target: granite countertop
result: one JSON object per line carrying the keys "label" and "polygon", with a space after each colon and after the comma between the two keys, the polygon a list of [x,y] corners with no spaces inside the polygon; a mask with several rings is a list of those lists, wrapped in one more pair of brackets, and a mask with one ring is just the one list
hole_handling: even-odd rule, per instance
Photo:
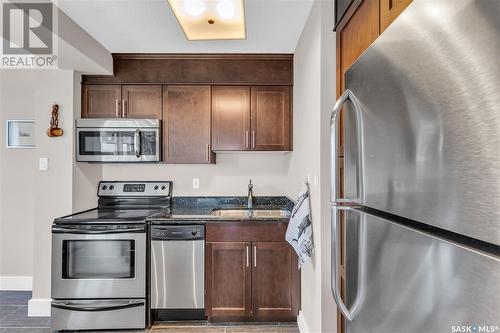
{"label": "granite countertop", "polygon": [[[255,220],[269,222],[289,222],[289,216],[277,217],[260,217],[256,218],[252,216],[234,217],[223,217],[211,215],[211,211],[219,209],[247,209],[247,197],[174,197],[172,200],[172,205],[170,209],[150,216],[147,220],[154,224],[161,223],[184,223],[188,221],[199,223],[206,223],[226,221],[250,221]],[[289,198],[282,196],[255,196],[253,202],[253,209],[272,210],[270,209],[285,210],[291,212],[294,204]]]}

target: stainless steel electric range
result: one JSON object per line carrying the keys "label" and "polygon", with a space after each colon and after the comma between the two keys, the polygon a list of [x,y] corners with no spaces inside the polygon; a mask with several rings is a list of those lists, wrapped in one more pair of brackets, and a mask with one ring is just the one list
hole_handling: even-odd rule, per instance
{"label": "stainless steel electric range", "polygon": [[146,218],[169,209],[171,202],[172,182],[110,182],[104,181],[99,183],[97,208],[55,219],[52,229],[52,330],[128,329],[141,329],[146,327],[147,311],[147,255],[148,255]]}

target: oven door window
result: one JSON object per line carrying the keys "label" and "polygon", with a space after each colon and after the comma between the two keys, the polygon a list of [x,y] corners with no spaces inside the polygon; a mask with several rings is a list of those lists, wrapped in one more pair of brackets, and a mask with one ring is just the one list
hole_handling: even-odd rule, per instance
{"label": "oven door window", "polygon": [[62,274],[63,279],[131,279],[135,277],[135,244],[133,240],[63,240],[63,247]]}
{"label": "oven door window", "polygon": [[135,155],[135,150],[134,141],[135,131],[81,131],[79,134],[79,151],[80,155]]}

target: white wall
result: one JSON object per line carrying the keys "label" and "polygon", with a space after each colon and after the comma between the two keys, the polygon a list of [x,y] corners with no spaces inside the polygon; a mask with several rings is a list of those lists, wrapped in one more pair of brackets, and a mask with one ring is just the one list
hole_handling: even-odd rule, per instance
{"label": "white wall", "polygon": [[[89,199],[95,200],[95,192],[94,179],[101,179],[101,167],[97,165],[86,165],[74,168],[74,119],[80,112],[80,75],[72,71],[58,70],[0,70],[0,111],[1,166],[0,173],[2,208],[0,212],[1,241],[0,246],[0,281],[5,281],[1,287],[11,289],[6,283],[19,283],[19,277],[33,278],[33,298],[32,303],[41,305],[40,312],[29,310],[36,315],[48,314],[47,301],[50,297],[51,247],[51,239],[50,228],[54,218],[70,213],[75,209],[84,209],[94,204]],[[28,150],[6,150],[5,145],[5,119],[35,119],[35,148]],[[55,101],[60,105],[60,126],[64,131],[64,136],[57,138],[49,138],[46,133],[50,120],[51,106]],[[40,157],[49,157],[49,171],[38,171],[38,161]]]}
{"label": "white wall", "polygon": [[336,308],[333,302],[329,285],[329,273],[330,268],[329,255],[330,240],[329,233],[329,180],[329,115],[335,101],[335,35],[333,31],[333,6],[331,1],[316,0],[314,4],[294,53],[294,135],[295,145],[291,161],[289,178],[293,181],[289,190],[290,196],[300,188],[300,180],[310,176],[310,192],[315,250],[312,262],[305,265],[302,270],[302,293],[301,297],[302,307],[299,322],[300,332],[336,332]]}
{"label": "white wall", "polygon": [[[33,292],[34,297],[46,299],[50,296],[50,225],[54,217],[71,212],[73,208],[83,209],[93,205],[96,179],[101,179],[101,166],[78,166],[73,169],[74,143],[73,134],[75,113],[80,114],[80,75],[75,74],[73,70],[96,74],[112,74],[112,58],[110,52],[62,12],[57,10],[57,21],[54,38],[60,68],[68,70],[49,70],[5,69],[0,70],[0,269],[0,289],[31,289],[34,275]],[[36,148],[29,150],[6,150],[5,145],[5,123],[6,119],[34,119],[36,123]],[[64,137],[49,139],[46,134],[49,123],[51,107],[53,101],[59,103],[61,108],[60,124],[65,131]],[[38,172],[38,159],[43,156],[49,157],[49,172]],[[46,303],[42,312],[47,313],[48,308]]]}
{"label": "white wall", "polygon": [[311,209],[311,215],[315,249],[312,262],[303,266],[301,274],[301,317],[305,322],[309,332],[321,332],[321,237],[321,228],[320,195],[319,186],[314,184],[314,177],[319,183],[320,169],[320,123],[321,93],[320,89],[321,67],[321,36],[320,3],[316,2],[312,9],[296,48],[294,55],[294,134],[295,142],[289,177],[294,181],[290,188],[290,194],[295,193],[301,188],[302,182],[308,174],[311,175],[310,191]]}
{"label": "white wall", "polygon": [[321,87],[321,139],[320,137],[321,153],[320,163],[321,171],[321,214],[322,218],[321,225],[321,237],[322,287],[321,303],[322,321],[322,333],[337,332],[337,309],[331,291],[331,260],[330,251],[331,245],[330,200],[330,118],[333,107],[336,101],[336,34],[332,31],[334,24],[334,6],[333,1],[322,1],[321,6]]}
{"label": "white wall", "polygon": [[0,177],[0,196],[1,200],[0,215],[0,289],[31,289],[31,279],[33,272],[32,266],[33,256],[33,236],[34,198],[33,187],[35,176],[35,149],[6,149],[5,126],[7,119],[34,119],[35,114],[32,107],[35,91],[25,84],[33,78],[29,71],[20,71],[14,78],[11,74],[15,72],[0,71],[0,154],[1,158]]}
{"label": "white wall", "polygon": [[[54,218],[72,212],[73,176],[74,116],[73,101],[73,87],[75,79],[73,71],[50,70],[46,71],[35,71],[33,81],[36,86],[36,92],[33,106],[37,123],[36,138],[36,157],[49,157],[49,171],[37,171],[35,183],[35,209],[36,215],[34,221],[34,260],[33,269],[34,273],[33,290],[33,299],[46,304],[50,296],[51,256],[51,236],[50,229]],[[60,126],[66,131],[61,138],[49,138],[46,133],[49,117],[50,105],[56,100],[60,106]]]}
{"label": "white wall", "polygon": [[[248,152],[244,153],[218,153],[216,157],[217,161],[216,165],[178,165],[156,164],[149,165],[139,164],[103,164],[103,179],[110,180],[174,180],[173,192],[175,196],[196,196],[200,195],[221,196],[227,195],[246,196],[248,180],[252,179],[254,186],[254,195],[284,195],[288,186],[288,175],[291,153],[269,153]],[[200,179],[200,188],[196,190],[192,188],[192,179],[195,177]]]}

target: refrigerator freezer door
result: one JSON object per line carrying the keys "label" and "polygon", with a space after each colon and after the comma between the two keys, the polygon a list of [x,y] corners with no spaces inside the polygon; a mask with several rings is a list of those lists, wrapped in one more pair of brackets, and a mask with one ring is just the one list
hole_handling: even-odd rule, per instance
{"label": "refrigerator freezer door", "polygon": [[362,109],[362,160],[358,160],[355,112],[346,112],[345,173],[345,197],[357,197],[356,173],[360,164],[363,174],[363,205],[495,244],[500,244],[500,57],[500,1],[448,0],[439,1],[415,0],[409,6],[349,69],[346,75],[346,86],[356,97]]}
{"label": "refrigerator freezer door", "polygon": [[[347,213],[346,236],[346,303],[349,308],[353,302],[360,303],[352,321],[346,321],[346,333],[384,333],[459,332],[453,327],[464,326],[479,326],[471,332],[480,332],[479,327],[500,326],[498,311],[500,307],[500,259],[442,240],[421,232],[354,209],[348,209]],[[332,213],[333,217],[336,211],[334,206]]]}

